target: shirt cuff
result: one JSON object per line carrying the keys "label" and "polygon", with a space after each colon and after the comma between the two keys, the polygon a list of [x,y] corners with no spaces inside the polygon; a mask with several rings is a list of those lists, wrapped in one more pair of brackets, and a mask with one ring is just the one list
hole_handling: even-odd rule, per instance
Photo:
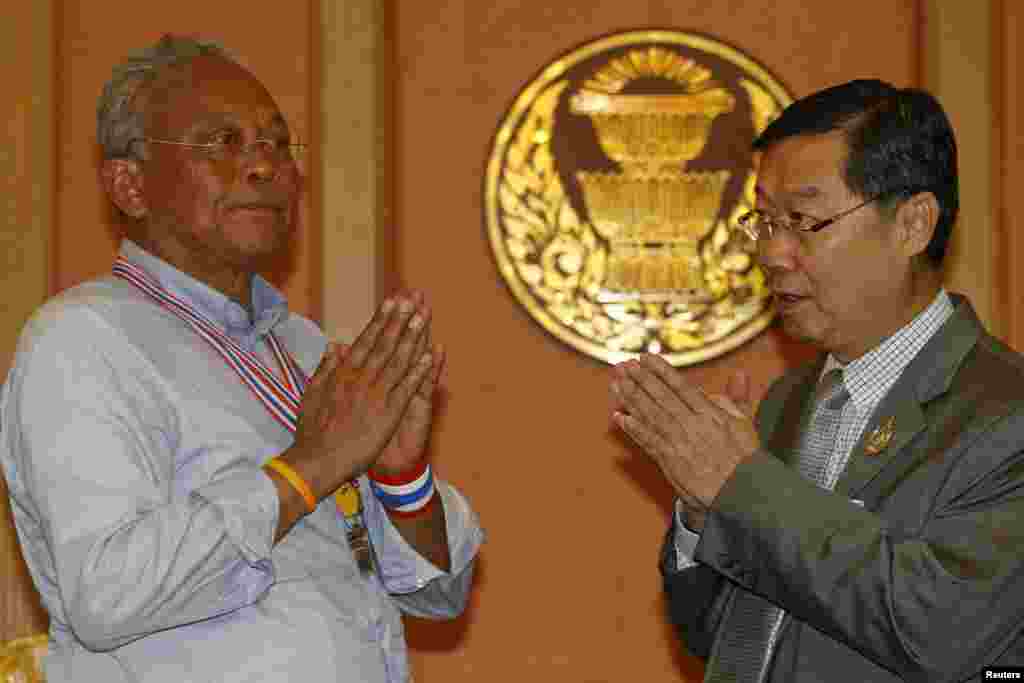
{"label": "shirt cuff", "polygon": [[674,543],[677,561],[677,571],[685,569],[700,564],[693,559],[700,539],[700,535],[690,530],[685,523],[685,513],[681,501],[677,498],[675,502],[675,526]]}
{"label": "shirt cuff", "polygon": [[[476,516],[463,496],[455,488],[435,478],[435,486],[444,510],[451,567],[449,572],[445,573],[423,557],[409,545],[390,521],[383,506],[372,493],[364,497],[364,503],[367,529],[372,541],[382,584],[389,593],[398,594],[411,593],[423,588],[430,582],[442,576],[457,576],[463,572],[476,555],[483,540],[483,534]],[[371,491],[367,481],[360,484],[364,491]]]}

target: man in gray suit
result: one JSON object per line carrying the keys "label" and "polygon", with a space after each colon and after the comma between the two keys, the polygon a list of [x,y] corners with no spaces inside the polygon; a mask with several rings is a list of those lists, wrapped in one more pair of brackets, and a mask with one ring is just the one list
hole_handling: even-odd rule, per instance
{"label": "man in gray suit", "polygon": [[875,81],[856,81],[818,92],[791,105],[754,143],[761,153],[755,210],[743,220],[776,295],[782,326],[788,335],[813,343],[823,351],[817,360],[776,380],[751,420],[746,381],[737,375],[724,396],[708,396],[655,355],[618,365],[612,387],[618,405],[613,420],[659,465],[678,495],[675,517],[660,562],[671,615],[689,651],[707,660],[705,681],[856,682],[984,680],[986,669],[1024,665],[1024,364],[1022,358],[985,332],[968,301],[941,288],[941,263],[958,209],[956,147],[949,121],[932,95]]}

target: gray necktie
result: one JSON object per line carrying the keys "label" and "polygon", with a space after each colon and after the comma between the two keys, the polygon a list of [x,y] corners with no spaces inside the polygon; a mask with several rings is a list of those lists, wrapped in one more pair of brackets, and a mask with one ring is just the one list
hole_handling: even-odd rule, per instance
{"label": "gray necktie", "polygon": [[[775,643],[785,612],[774,604],[749,591],[739,590],[734,593],[733,605],[721,626],[705,672],[704,683],[762,683],[765,679]],[[835,483],[828,478],[828,465],[838,433],[842,409],[849,397],[842,381],[842,369],[832,369],[822,378],[817,388],[813,413],[801,440],[798,455],[798,467],[802,476],[830,490]]]}

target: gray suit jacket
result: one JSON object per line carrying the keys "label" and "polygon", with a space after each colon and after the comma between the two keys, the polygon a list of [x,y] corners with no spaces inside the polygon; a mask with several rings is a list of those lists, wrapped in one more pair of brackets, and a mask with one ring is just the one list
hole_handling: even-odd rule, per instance
{"label": "gray suit jacket", "polygon": [[[794,468],[795,449],[825,357],[788,373],[774,383],[759,408],[757,422],[764,450],[739,466],[714,502],[694,556],[700,565],[677,572],[671,529],[661,556],[670,614],[689,650],[706,659],[734,590],[752,590],[789,611],[769,674],[770,682],[978,681],[983,665],[1024,666],[1024,359],[985,332],[966,298],[953,296],[956,312],[915,358],[876,408],[833,493],[802,479]],[[865,439],[890,417],[895,419],[895,434],[879,455],[865,453]]]}

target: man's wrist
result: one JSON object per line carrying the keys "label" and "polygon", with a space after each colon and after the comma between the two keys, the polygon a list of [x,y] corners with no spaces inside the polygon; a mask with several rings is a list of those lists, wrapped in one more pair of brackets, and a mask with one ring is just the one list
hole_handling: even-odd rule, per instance
{"label": "man's wrist", "polygon": [[368,474],[371,489],[375,496],[390,515],[402,518],[415,517],[425,513],[432,504],[436,494],[432,469],[424,459],[414,467],[400,474],[387,474],[376,468],[372,468]]}
{"label": "man's wrist", "polygon": [[264,466],[263,471],[275,487],[278,505],[278,519],[274,537],[275,543],[281,540],[296,522],[308,513],[308,506],[301,495],[289,481],[276,470]]}
{"label": "man's wrist", "polygon": [[315,510],[318,500],[308,483],[299,471],[279,457],[275,457],[263,465],[266,472],[271,472],[289,485],[292,490],[299,495],[310,513]]}
{"label": "man's wrist", "polygon": [[382,465],[379,461],[370,467],[367,473],[370,478],[374,480],[385,481],[393,480],[402,481],[409,481],[420,475],[428,463],[426,458],[421,458],[416,461],[398,466],[392,466]]}
{"label": "man's wrist", "polygon": [[340,483],[355,478],[355,475],[340,478],[329,471],[325,471],[325,465],[334,466],[333,462],[308,448],[300,444],[294,444],[276,456],[275,460],[281,461],[292,468],[308,485],[317,501],[332,495]]}

